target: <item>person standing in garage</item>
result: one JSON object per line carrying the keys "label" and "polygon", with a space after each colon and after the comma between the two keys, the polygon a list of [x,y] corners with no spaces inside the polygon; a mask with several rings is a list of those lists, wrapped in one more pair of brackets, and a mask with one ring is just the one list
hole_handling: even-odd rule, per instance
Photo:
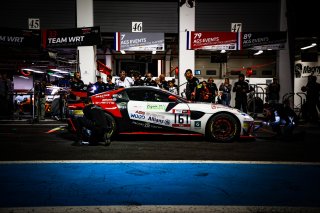
{"label": "person standing in garage", "polygon": [[132,78],[131,77],[127,77],[127,75],[126,71],[122,70],[121,70],[119,75],[120,77],[115,83],[115,87],[116,89],[121,88],[126,88],[130,87],[134,85],[134,82]]}
{"label": "person standing in garage", "polygon": [[73,78],[70,81],[70,89],[73,91],[79,91],[83,90],[84,87],[84,83],[81,79],[80,71],[79,73],[77,70],[74,74]]}
{"label": "person standing in garage", "polygon": [[270,105],[271,104],[275,104],[279,103],[280,96],[279,92],[280,94],[280,83],[279,85],[278,80],[275,76],[273,79],[273,82],[268,85],[267,90],[267,96],[266,98]]}
{"label": "person standing in garage", "polygon": [[35,84],[35,89],[34,87],[35,93],[36,108],[37,112],[37,120],[45,120],[45,110],[46,98],[45,94],[46,90],[46,80],[44,77],[43,79]]}
{"label": "person standing in garage", "polygon": [[247,94],[250,90],[249,85],[245,80],[245,78],[244,74],[240,73],[239,76],[237,83],[236,81],[233,88],[233,92],[236,92],[235,101],[235,108],[236,108],[243,111],[243,112],[247,113]]}
{"label": "person standing in garage", "polygon": [[106,85],[103,81],[101,76],[97,76],[97,82],[96,82],[92,85],[95,87],[94,94],[97,94],[103,92],[107,90],[106,87]]}
{"label": "person standing in garage", "polygon": [[200,83],[198,78],[194,77],[191,69],[187,69],[185,72],[185,77],[187,81],[186,90],[186,99],[190,101],[193,100],[193,101],[197,101],[198,98],[197,93],[197,87],[199,84]]}
{"label": "person standing in garage", "polygon": [[230,106],[231,96],[231,92],[232,86],[229,81],[229,78],[225,78],[223,83],[220,85],[219,90],[220,91],[222,92],[221,100],[223,105],[228,106]]}

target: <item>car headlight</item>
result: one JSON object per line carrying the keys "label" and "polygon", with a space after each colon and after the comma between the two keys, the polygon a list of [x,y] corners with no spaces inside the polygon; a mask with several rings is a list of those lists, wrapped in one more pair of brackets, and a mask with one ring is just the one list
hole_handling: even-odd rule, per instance
{"label": "car headlight", "polygon": [[81,110],[69,110],[69,114],[73,116],[82,116],[83,115],[83,111]]}

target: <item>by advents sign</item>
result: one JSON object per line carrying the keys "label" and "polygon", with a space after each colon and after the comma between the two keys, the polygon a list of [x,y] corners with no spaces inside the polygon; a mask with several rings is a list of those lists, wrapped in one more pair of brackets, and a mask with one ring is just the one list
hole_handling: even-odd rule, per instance
{"label": "by advents sign", "polygon": [[26,30],[20,29],[4,28],[0,28],[0,46],[15,47],[32,47],[39,48],[41,45],[41,34],[39,30]]}
{"label": "by advents sign", "polygon": [[115,50],[119,51],[123,50],[128,51],[164,51],[165,49],[164,33],[132,33],[120,32],[116,32],[114,42]]}
{"label": "by advents sign", "polygon": [[239,40],[239,33],[233,32],[202,32],[188,31],[187,34],[187,49],[191,49],[196,50],[196,49],[209,50],[239,50],[240,48],[238,40]]}
{"label": "by advents sign", "polygon": [[101,40],[100,27],[87,27],[85,28],[61,29],[59,29],[53,30],[54,29],[44,30],[42,33],[43,44],[42,44],[44,48],[49,47],[66,47],[87,46],[97,45],[101,44]]}
{"label": "by advents sign", "polygon": [[250,32],[242,33],[241,40],[241,49],[245,49],[262,50],[271,49],[275,50],[284,49],[287,38],[286,32],[282,31],[280,32]]}

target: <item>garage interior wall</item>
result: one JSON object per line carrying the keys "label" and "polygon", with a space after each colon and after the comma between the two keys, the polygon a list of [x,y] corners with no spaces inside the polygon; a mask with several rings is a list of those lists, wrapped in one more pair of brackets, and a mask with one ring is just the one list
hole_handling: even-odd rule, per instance
{"label": "garage interior wall", "polygon": [[28,18],[40,18],[40,29],[49,29],[76,28],[76,4],[75,0],[42,0],[44,1],[36,0],[11,0],[1,4],[0,10],[0,16],[2,21],[0,27],[6,27],[15,28],[28,29]]}
{"label": "garage interior wall", "polygon": [[245,0],[240,2],[235,0],[215,1],[209,2],[200,0],[196,2],[196,31],[228,32],[232,31],[231,30],[231,23],[242,23],[242,32],[262,32],[279,31],[280,9],[280,0],[259,1],[249,0]]}
{"label": "garage interior wall", "polygon": [[100,26],[101,32],[132,32],[131,28],[132,22],[143,22],[143,32],[151,32],[174,33],[178,33],[178,1],[165,1],[161,2],[157,1],[108,1],[94,0],[94,23],[96,26]]}

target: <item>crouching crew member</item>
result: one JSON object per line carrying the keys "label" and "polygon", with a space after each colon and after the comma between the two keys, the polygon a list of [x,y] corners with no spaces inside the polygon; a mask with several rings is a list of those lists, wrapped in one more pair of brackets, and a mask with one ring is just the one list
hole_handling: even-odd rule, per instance
{"label": "crouching crew member", "polygon": [[[85,106],[83,110],[84,117],[78,117],[77,120],[77,141],[81,144],[85,144],[84,140],[85,141],[89,140],[89,145],[94,145],[98,144],[99,141],[102,141],[106,143],[106,145],[110,145],[110,138],[107,138],[107,136],[106,132],[110,129],[111,125],[108,120],[104,111],[101,107],[96,105],[92,103],[91,98],[87,98],[85,101]],[[90,133],[86,134],[86,130],[90,130]]]}

